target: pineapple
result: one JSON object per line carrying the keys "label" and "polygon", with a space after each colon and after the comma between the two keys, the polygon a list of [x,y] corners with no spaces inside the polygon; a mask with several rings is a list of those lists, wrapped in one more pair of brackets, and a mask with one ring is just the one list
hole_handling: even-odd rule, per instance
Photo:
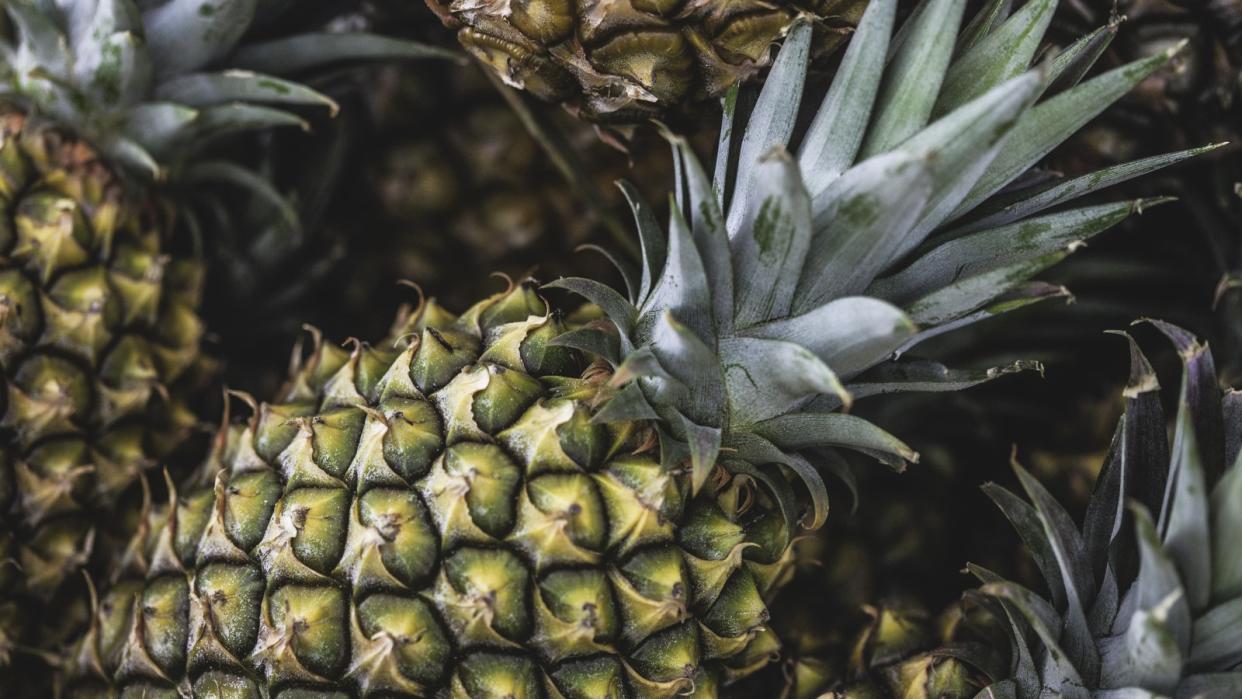
{"label": "pineapple", "polygon": [[524,106],[556,120],[548,126],[564,137],[556,156],[579,166],[589,156],[591,173],[571,187],[480,66],[473,63],[426,72],[395,65],[368,71],[352,84],[324,86],[343,105],[340,116],[311,135],[287,130],[271,134],[271,177],[299,205],[300,231],[288,231],[288,216],[260,206],[258,226],[215,266],[207,288],[204,315],[214,335],[219,335],[228,384],[262,395],[273,395],[285,377],[283,361],[305,322],[328,332],[376,337],[389,327],[392,308],[409,294],[394,279],[414,279],[447,306],[460,308],[496,290],[492,272],[520,280],[533,274],[545,279],[571,271],[598,276],[612,272],[605,257],[594,256],[588,269],[573,249],[615,228],[633,246],[623,219],[624,199],[612,182],[621,177],[634,177],[648,196],[659,197],[671,176],[666,143],[653,131],[630,142],[631,157],[603,143],[589,126],[549,106],[524,102]]}
{"label": "pineapple", "polygon": [[865,8],[865,0],[744,0],[740,2],[621,0],[617,1],[525,0],[510,3],[475,0],[427,0],[429,6],[452,28],[458,29],[458,38],[463,47],[516,88],[525,89],[545,100],[561,102],[594,121],[637,122],[724,92],[731,86],[758,73],[769,64],[772,44],[784,37],[794,23],[809,17],[816,19],[816,52],[827,53],[843,42]]}
{"label": "pineapple", "polygon": [[978,567],[973,571],[984,583],[980,591],[1001,601],[1012,627],[1013,666],[1006,678],[990,689],[995,696],[1024,697],[1156,696],[1235,697],[1242,694],[1242,629],[1236,621],[1242,598],[1242,559],[1235,536],[1242,527],[1242,393],[1227,390],[1221,397],[1211,352],[1180,327],[1153,322],[1173,342],[1184,365],[1172,445],[1168,442],[1156,375],[1134,341],[1126,412],[1080,529],[1041,485],[1018,465],[1014,467],[1032,504],[995,485],[986,490],[1014,525],[1043,574],[1051,600]]}
{"label": "pineapple", "polygon": [[[378,151],[367,184],[379,198],[377,229],[398,239],[399,253],[389,260],[390,276],[370,282],[387,284],[390,277],[416,279],[447,303],[464,306],[489,290],[486,283],[467,285],[470,280],[486,281],[488,273],[499,272],[519,280],[533,269],[540,275],[556,275],[576,267],[567,252],[593,239],[625,209],[621,193],[611,184],[622,177],[644,183],[644,195],[656,198],[671,175],[664,142],[656,137],[632,142],[634,166],[628,167],[626,154],[604,144],[590,127],[565,114],[538,112],[562,138],[559,155],[577,169],[590,162],[590,180],[567,183],[533,135],[477,64],[435,74],[396,69],[386,70],[371,91],[377,132],[370,147]],[[360,293],[366,305],[374,293]],[[617,224],[629,244],[628,230]],[[523,105],[536,110],[544,105]]]}
{"label": "pineapple", "polygon": [[1127,407],[1080,532],[1064,509],[1030,473],[1015,464],[1016,474],[1032,505],[993,483],[983,488],[1018,530],[1052,594],[1049,600],[976,564],[969,569],[985,583],[947,611],[939,634],[928,626],[916,603],[864,608],[870,620],[849,653],[839,631],[842,611],[821,601],[835,598],[836,589],[814,597],[810,612],[802,601],[792,615],[777,609],[773,619],[785,643],[786,697],[812,697],[827,688],[829,697],[1040,697],[1139,696],[1236,697],[1242,690],[1242,638],[1235,620],[1242,593],[1242,559],[1231,538],[1242,523],[1242,460],[1237,449],[1242,435],[1242,394],[1231,390],[1220,396],[1211,353],[1181,328],[1154,320],[1152,324],[1172,340],[1185,365],[1172,448],[1168,443],[1157,378],[1138,345],[1131,340],[1132,370],[1125,394]]}
{"label": "pineapple", "polygon": [[531,283],[512,286],[455,316],[430,301],[401,316],[382,344],[329,345],[318,340],[273,403],[241,395],[250,419],[224,427],[200,477],[175,489],[167,504],[152,508],[111,584],[101,591],[90,626],[68,653],[59,682],[69,696],[145,695],[334,696],[340,693],[470,697],[713,696],[768,663],[777,640],[768,627],[768,604],[793,572],[792,540],[827,518],[827,490],[816,466],[840,449],[855,450],[898,469],[918,456],[897,438],[841,410],[854,398],[903,390],[949,390],[993,376],[893,358],[928,337],[1025,305],[1042,292],[1026,280],[1066,256],[1081,240],[1134,213],[1136,201],[1037,215],[1073,196],[1020,200],[996,210],[994,195],[1101,108],[1165,62],[1167,54],[1110,72],[1035,104],[1057,71],[1084,69],[1081,51],[1050,69],[1027,70],[1053,3],[1036,0],[995,33],[1037,36],[1002,53],[984,33],[950,65],[965,4],[959,0],[929,0],[893,38],[896,0],[873,1],[797,153],[789,152],[812,46],[812,25],[794,25],[752,110],[742,114],[736,94],[728,99],[714,186],[684,140],[671,135],[677,175],[667,233],[661,232],[650,207],[627,185],[645,260],[640,270],[621,265],[626,294],[588,278],[561,279],[543,287],[548,294],[578,294],[592,303],[570,316],[556,311]]}
{"label": "pineapple", "polygon": [[[823,617],[803,613],[797,628],[781,628],[782,637],[791,639],[784,664],[786,683],[779,699],[868,699],[895,695],[908,699],[944,699],[952,697],[972,697],[989,683],[989,673],[998,673],[1007,661],[1005,630],[984,601],[967,596],[935,616],[907,602],[862,606],[859,613],[848,614],[849,637],[835,637],[825,631]],[[757,689],[752,696],[768,696]]]}
{"label": "pineapple", "polygon": [[306,124],[287,107],[333,107],[330,100],[309,88],[266,73],[312,68],[324,61],[355,57],[364,49],[392,53],[395,45],[374,47],[365,36],[340,37],[313,61],[301,56],[298,44],[316,37],[294,37],[237,47],[238,41],[256,22],[256,2],[231,0],[204,7],[176,1],[153,7],[127,0],[82,0],[64,3],[11,0],[3,8],[11,22],[0,43],[0,262],[0,362],[4,400],[0,428],[0,545],[4,607],[0,614],[0,662],[40,641],[32,637],[70,617],[66,613],[27,628],[13,622],[54,597],[89,559],[106,512],[149,466],[175,448],[195,423],[185,401],[201,377],[199,300],[203,269],[193,251],[201,222],[190,203],[212,197],[211,187],[221,180],[254,182],[234,164],[204,158],[207,145],[230,133]]}

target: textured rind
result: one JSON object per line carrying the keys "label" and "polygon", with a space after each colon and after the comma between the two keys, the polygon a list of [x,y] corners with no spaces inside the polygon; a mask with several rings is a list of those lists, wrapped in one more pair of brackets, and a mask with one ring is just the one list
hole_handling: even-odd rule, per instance
{"label": "textured rind", "polygon": [[[48,602],[89,558],[96,539],[94,513],[107,511],[144,470],[181,441],[195,423],[184,402],[194,377],[202,326],[196,315],[201,274],[191,260],[170,260],[162,251],[169,235],[168,216],[151,202],[127,196],[116,176],[85,143],[0,106],[0,201],[5,211],[0,222],[0,375],[3,385],[4,462],[0,470],[1,536],[10,550],[0,584],[7,608],[22,599]],[[16,616],[5,612],[0,633],[0,656],[6,656],[9,644],[41,642],[17,627]],[[39,633],[71,616],[63,613]]]}
{"label": "textured rind", "polygon": [[[476,697],[717,696],[720,685],[765,663],[768,655],[749,652],[766,635],[767,601],[787,576],[789,534],[754,483],[719,469],[710,486],[691,498],[687,473],[660,465],[643,424],[592,424],[589,398],[608,388],[576,379],[583,367],[575,352],[546,344],[565,327],[526,285],[481,303],[454,320],[430,304],[399,325],[392,348],[317,346],[290,383],[283,403],[258,405],[249,421],[222,429],[215,455],[201,475],[206,488],[184,490],[172,506],[152,510],[119,582],[102,595],[91,629],[71,655],[65,682],[71,696],[95,696],[112,691],[213,691],[226,684],[244,696],[306,688],[321,696],[337,692]],[[582,399],[559,397],[568,381]]]}
{"label": "textured rind", "polygon": [[741,2],[636,0],[514,0],[508,3],[483,0],[444,0],[439,10],[461,26],[458,38],[466,49],[497,71],[505,81],[546,99],[571,103],[593,119],[609,121],[641,119],[723,93],[730,86],[754,76],[770,64],[774,47],[798,17],[815,17],[819,23],[816,48],[826,53],[843,43],[866,6],[861,0],[745,0]]}

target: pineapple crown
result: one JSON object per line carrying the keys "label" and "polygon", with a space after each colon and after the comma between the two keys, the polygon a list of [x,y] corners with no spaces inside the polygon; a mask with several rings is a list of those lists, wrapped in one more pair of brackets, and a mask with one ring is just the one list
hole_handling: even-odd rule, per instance
{"label": "pineapple crown", "polygon": [[1030,279],[1096,234],[1153,202],[1140,200],[1068,209],[1061,205],[1105,187],[1200,153],[1189,150],[1122,165],[1077,178],[1028,186],[1023,178],[1049,151],[1170,58],[1166,51],[1079,82],[1106,46],[1115,27],[1101,27],[1038,68],[1030,68],[1055,8],[1055,0],[1031,0],[1007,17],[1008,1],[993,0],[960,32],[965,0],[925,0],[894,36],[897,0],[872,0],[808,130],[794,134],[809,61],[812,27],[803,21],[792,28],[748,117],[736,88],[727,96],[715,171],[711,181],[683,139],[670,137],[677,174],[667,238],[633,187],[621,185],[631,203],[643,249],[641,272],[620,264],[628,295],[593,281],[567,278],[549,285],[578,293],[601,307],[620,333],[614,338],[589,327],[569,333],[556,341],[592,351],[614,365],[616,394],[595,419],[603,421],[659,418],[667,454],[690,460],[696,490],[717,462],[751,470],[756,463],[780,463],[799,475],[810,493],[816,526],[826,515],[828,497],[816,464],[840,470],[835,448],[854,449],[899,469],[918,456],[898,439],[858,417],[836,412],[856,398],[888,392],[957,390],[1030,365],[1026,363],[980,370],[954,370],[931,361],[892,361],[931,336],[1068,292]]}
{"label": "pineapple crown", "polygon": [[0,98],[12,99],[83,136],[123,171],[156,179],[222,136],[275,127],[308,125],[291,108],[322,105],[335,113],[334,101],[317,91],[282,77],[345,60],[449,55],[418,44],[359,33],[304,34],[251,43],[241,41],[252,28],[280,14],[290,3],[285,0],[14,0],[4,5],[14,24],[13,40],[0,42]]}
{"label": "pineapple crown", "polygon": [[[1220,394],[1211,352],[1185,330],[1167,323],[1151,321],[1177,348],[1184,368],[1170,448],[1154,370],[1131,338],[1131,378],[1126,391],[1127,405],[1088,507],[1081,532],[1050,494],[1017,463],[1014,467],[1031,504],[995,484],[984,488],[1010,520],[1031,553],[1050,591],[1050,601],[978,567],[971,569],[985,583],[981,591],[1002,601],[1013,634],[1014,668],[1011,678],[995,686],[996,695],[1023,699],[1053,694],[1070,698],[1100,696],[1098,690],[1128,691],[1127,696],[1234,697],[1242,693],[1242,559],[1235,540],[1242,524],[1242,392]],[[1038,643],[1028,646],[1032,632]]]}

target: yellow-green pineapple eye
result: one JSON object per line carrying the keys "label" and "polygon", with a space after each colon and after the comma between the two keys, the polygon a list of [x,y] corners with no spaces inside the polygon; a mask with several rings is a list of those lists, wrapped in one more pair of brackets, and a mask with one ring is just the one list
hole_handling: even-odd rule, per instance
{"label": "yellow-green pineapple eye", "polygon": [[89,259],[93,242],[87,225],[76,202],[51,191],[45,190],[22,197],[17,209],[16,224],[17,239],[14,248],[10,253],[14,258],[24,262],[46,285],[58,271],[82,264]]}
{"label": "yellow-green pineapple eye", "polygon": [[512,641],[524,638],[530,631],[529,597],[531,590],[530,576],[521,559],[511,552],[501,549],[462,548],[444,559],[444,580],[435,593],[441,608],[463,644],[470,645]]}
{"label": "yellow-green pineapple eye", "polygon": [[397,473],[410,482],[424,476],[442,447],[440,419],[434,408],[426,400],[399,398],[392,398],[382,402],[380,406],[386,416],[387,430],[383,438],[383,456],[386,463]]}
{"label": "yellow-green pineapple eye", "polygon": [[4,425],[15,429],[21,442],[29,444],[43,437],[59,434],[75,434],[79,432],[79,426],[85,420],[91,394],[87,376],[79,366],[62,358],[39,354],[27,358],[19,364],[8,387],[8,406],[3,418]]}
{"label": "yellow-green pineapple eye", "polygon": [[20,349],[21,345],[32,340],[39,327],[41,312],[33,283],[19,270],[0,270],[0,309],[3,313],[0,323],[3,333],[0,345],[0,358],[8,360],[8,356]]}
{"label": "yellow-green pineapple eye", "polygon": [[636,667],[643,676],[657,682],[669,682],[687,680],[686,684],[701,668],[703,660],[696,627],[693,623],[685,623],[670,627],[649,637],[635,650],[633,658]]}
{"label": "yellow-green pineapple eye", "polygon": [[616,658],[605,656],[567,661],[559,665],[552,675],[553,679],[561,690],[570,699],[600,698],[605,699],[622,699],[629,696],[624,680],[625,674],[624,668]]}
{"label": "yellow-green pineapple eye", "polygon": [[259,615],[265,588],[261,572],[257,566],[214,563],[202,566],[195,577],[192,604],[197,605],[196,615],[202,615],[203,622],[208,624],[210,633],[198,634],[209,629],[195,629],[197,642],[191,645],[190,668],[204,667],[218,660],[218,648],[236,657],[242,657],[252,648],[259,632]]}
{"label": "yellow-green pineapple eye", "polygon": [[526,374],[496,365],[488,365],[489,379],[486,388],[474,395],[472,410],[475,421],[482,430],[489,434],[496,434],[515,422],[521,415],[543,392],[543,388],[538,380]]}
{"label": "yellow-green pineapple eye", "polygon": [[[376,594],[368,597],[358,606],[358,618],[362,635],[367,641],[365,660],[377,663],[395,662],[397,675],[388,679],[389,689],[407,691],[432,685],[443,677],[453,650],[446,630],[442,627],[430,605],[420,598],[410,598],[384,594]],[[392,674],[388,669],[382,669],[379,674]],[[360,656],[359,650],[354,650],[355,658]]]}
{"label": "yellow-green pineapple eye", "polygon": [[[438,538],[429,522],[425,507],[416,494],[404,490],[373,489],[364,494],[357,503],[358,519],[353,526],[359,529],[358,534],[346,545],[352,547],[378,549],[381,566],[376,566],[375,574],[379,575],[381,571],[391,575],[402,585],[413,587],[420,581],[428,581],[436,566]],[[346,554],[363,556],[371,554],[361,550],[349,550]],[[367,566],[374,566],[375,561],[368,561]]]}
{"label": "yellow-green pineapple eye", "polygon": [[453,679],[451,695],[454,699],[538,699],[544,695],[540,687],[539,672],[535,664],[528,659],[496,653],[479,652],[469,654],[461,663]]}

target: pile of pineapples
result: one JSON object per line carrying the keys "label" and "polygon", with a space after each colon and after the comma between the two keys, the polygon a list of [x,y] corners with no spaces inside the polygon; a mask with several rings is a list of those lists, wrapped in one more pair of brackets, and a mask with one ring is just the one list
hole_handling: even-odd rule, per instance
{"label": "pile of pineapples", "polygon": [[561,699],[611,697],[1242,698],[1242,391],[1242,150],[1223,142],[1242,132],[1242,5],[1228,0],[1137,1],[1107,10],[1066,0],[591,0],[294,2],[290,0],[2,0],[0,29],[0,696]]}

